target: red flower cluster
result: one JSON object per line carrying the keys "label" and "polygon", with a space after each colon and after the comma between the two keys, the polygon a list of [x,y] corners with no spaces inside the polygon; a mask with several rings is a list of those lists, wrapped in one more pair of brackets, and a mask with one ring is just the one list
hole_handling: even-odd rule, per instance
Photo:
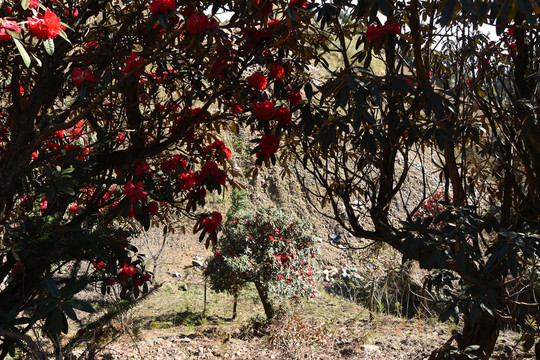
{"label": "red flower cluster", "polygon": [[152,14],[165,13],[170,11],[174,11],[176,8],[176,4],[175,0],[153,0],[150,6],[150,10]]}
{"label": "red flower cluster", "polygon": [[14,31],[20,33],[21,33],[21,28],[17,25],[15,21],[7,20],[3,18],[0,18],[0,41],[6,41],[11,39],[11,35],[6,31],[9,30]]}
{"label": "red flower cluster", "polygon": [[202,184],[206,183],[209,177],[211,177],[220,185],[225,183],[227,177],[226,173],[219,169],[218,165],[213,161],[208,161],[202,168],[202,169],[194,174],[196,184]]}
{"label": "red flower cluster", "polygon": [[28,18],[28,27],[31,33],[35,36],[41,39],[52,39],[59,35],[65,27],[61,24],[60,20],[56,14],[48,9],[47,9],[44,15],[40,14],[37,15],[37,18]]}
{"label": "red flower cluster", "polygon": [[[133,70],[137,68],[145,62],[145,59],[137,53],[133,52],[132,52],[126,61],[126,65],[123,70],[125,74],[129,73]],[[144,69],[145,68],[142,68],[136,72],[134,76],[138,76],[141,75]]]}
{"label": "red flower cluster", "polygon": [[370,41],[375,41],[379,42],[383,40],[387,35],[391,34],[398,35],[401,31],[401,25],[395,21],[389,20],[382,26],[378,26],[374,24],[370,24],[366,32],[366,40],[372,42]]}
{"label": "red flower cluster", "polygon": [[77,203],[73,203],[68,207],[68,211],[73,214],[78,214],[80,210],[80,208],[78,204]]}
{"label": "red flower cluster", "polygon": [[260,146],[261,152],[265,154],[268,158],[269,157],[277,152],[279,148],[280,140],[278,137],[273,134],[268,134],[270,135],[263,135],[261,139]]}
{"label": "red flower cluster", "polygon": [[281,80],[283,79],[285,75],[285,71],[283,66],[279,64],[275,63],[271,65],[270,70],[268,75],[269,79],[277,80]]}
{"label": "red flower cluster", "polygon": [[181,169],[185,169],[187,168],[187,164],[186,160],[181,157],[180,155],[177,155],[173,157],[172,158],[163,160],[159,168],[163,171],[173,170],[181,168]]}
{"label": "red flower cluster", "polygon": [[74,67],[72,71],[72,81],[74,86],[78,88],[86,81],[89,86],[93,86],[93,84],[97,83],[97,78],[95,74],[89,69],[84,70],[78,67]]}
{"label": "red flower cluster", "polygon": [[122,269],[122,274],[126,276],[127,277],[133,277],[136,273],[136,271],[134,267],[132,266],[124,265]]}
{"label": "red flower cluster", "polygon": [[38,9],[38,8],[41,3],[40,1],[36,0],[30,0],[29,3],[28,8],[31,9]]}
{"label": "red flower cluster", "polygon": [[140,161],[136,161],[133,165],[134,169],[134,175],[137,177],[149,172],[150,168],[150,167],[147,162],[143,160],[138,160]]}
{"label": "red flower cluster", "polygon": [[206,30],[217,29],[217,23],[208,19],[208,17],[204,14],[198,15],[193,13],[186,22],[186,26],[187,30],[190,34],[194,36],[198,34],[202,33]]}
{"label": "red flower cluster", "polygon": [[253,111],[256,118],[260,120],[267,121],[268,121],[274,117],[275,110],[274,105],[271,100],[264,100],[266,101],[256,103]]}
{"label": "red flower cluster", "polygon": [[289,7],[294,8],[307,8],[307,0],[289,0]]}
{"label": "red flower cluster", "polygon": [[95,269],[99,270],[108,269],[108,265],[102,261],[98,262],[93,262],[92,264]]}
{"label": "red flower cluster", "polygon": [[218,212],[214,211],[215,212],[212,212],[210,217],[205,217],[207,218],[203,219],[202,224],[204,228],[207,233],[212,233],[216,232],[218,228],[222,221],[222,214]]}
{"label": "red flower cluster", "polygon": [[289,96],[289,102],[291,107],[293,107],[301,103],[302,101],[302,97],[300,91],[299,91],[295,93],[291,92]]}
{"label": "red flower cluster", "polygon": [[292,114],[288,108],[284,107],[280,107],[276,109],[275,113],[277,122],[282,125],[286,126],[290,124],[292,119]]}
{"label": "red flower cluster", "polygon": [[147,213],[151,216],[155,216],[158,213],[159,209],[159,205],[157,202],[153,201],[148,204],[146,209]]}
{"label": "red flower cluster", "polygon": [[254,73],[248,77],[248,83],[254,90],[259,91],[265,90],[267,86],[267,80],[264,75],[263,76],[260,72],[256,72]]}
{"label": "red flower cluster", "polygon": [[514,36],[515,34],[515,29],[516,31],[515,25],[510,25],[507,30],[507,34],[510,36]]}
{"label": "red flower cluster", "polygon": [[230,149],[226,147],[224,142],[219,140],[217,140],[212,144],[203,148],[204,153],[213,155],[216,154],[225,154],[226,158],[230,160],[232,158],[232,154]]}
{"label": "red flower cluster", "polygon": [[271,0],[253,0],[252,2],[258,9],[259,10],[262,17],[266,17],[270,15],[272,13],[273,5]]}
{"label": "red flower cluster", "polygon": [[135,185],[132,184],[132,181],[129,181],[129,182],[125,184],[122,193],[125,194],[128,199],[132,204],[142,200],[147,196],[147,192],[142,191],[143,183],[139,182]]}
{"label": "red flower cluster", "polygon": [[10,271],[13,276],[16,276],[23,271],[24,267],[24,264],[20,262],[16,262]]}
{"label": "red flower cluster", "polygon": [[243,109],[242,108],[240,105],[233,105],[231,108],[232,115],[233,114],[237,114],[241,113]]}
{"label": "red flower cluster", "polygon": [[[436,218],[440,214],[449,209],[440,203],[440,202],[444,200],[444,190],[440,190],[434,194],[423,202],[418,210],[413,215],[413,221],[419,218],[424,219],[428,217]],[[440,224],[431,224],[430,227],[433,228]],[[449,200],[452,201],[452,197],[449,193]]]}
{"label": "red flower cluster", "polygon": [[177,184],[180,189],[187,190],[191,189],[194,186],[195,182],[194,172],[192,170],[188,170],[190,171],[183,172],[178,175],[179,182]]}
{"label": "red flower cluster", "polygon": [[119,144],[123,142],[124,141],[126,137],[124,133],[120,132],[118,132],[115,137],[115,142]]}

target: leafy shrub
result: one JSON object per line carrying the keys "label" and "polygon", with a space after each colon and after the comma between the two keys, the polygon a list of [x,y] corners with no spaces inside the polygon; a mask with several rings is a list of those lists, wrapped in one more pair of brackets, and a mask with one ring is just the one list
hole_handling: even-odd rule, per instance
{"label": "leafy shrub", "polygon": [[213,257],[209,260],[206,272],[213,289],[219,292],[226,291],[233,294],[237,292],[247,283],[254,283],[256,287],[268,318],[274,317],[274,309],[270,297],[288,298],[294,296],[308,296],[313,297],[317,292],[314,274],[313,259],[316,255],[315,244],[315,237],[310,234],[310,228],[307,223],[293,218],[279,210],[271,208],[263,208],[253,213],[249,213],[229,220],[225,225],[223,235]]}

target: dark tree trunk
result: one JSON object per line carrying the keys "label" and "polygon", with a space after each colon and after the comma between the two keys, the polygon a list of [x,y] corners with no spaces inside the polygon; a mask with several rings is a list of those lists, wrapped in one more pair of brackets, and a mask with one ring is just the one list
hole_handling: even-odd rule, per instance
{"label": "dark tree trunk", "polygon": [[255,285],[262,303],[264,308],[265,313],[267,317],[267,319],[271,319],[275,316],[275,312],[272,305],[269,300],[268,296],[267,291],[260,282],[255,282]]}
{"label": "dark tree trunk", "polygon": [[233,311],[232,318],[233,320],[236,319],[237,315],[237,311],[238,297],[238,292],[234,292],[234,296]]}
{"label": "dark tree trunk", "polygon": [[471,345],[476,345],[480,346],[478,350],[474,351],[473,353],[483,360],[488,360],[493,351],[499,334],[500,326],[500,317],[496,316],[492,316],[485,312],[481,312],[478,317],[475,323],[473,323],[466,318],[462,334],[458,340],[458,347],[462,350]]}

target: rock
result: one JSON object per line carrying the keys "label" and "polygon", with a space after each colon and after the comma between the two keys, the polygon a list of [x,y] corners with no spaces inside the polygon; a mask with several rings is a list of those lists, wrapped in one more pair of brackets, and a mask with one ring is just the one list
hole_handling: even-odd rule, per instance
{"label": "rock", "polygon": [[186,284],[185,284],[181,286],[181,290],[186,291],[188,291],[188,288]]}
{"label": "rock", "polygon": [[193,259],[195,260],[192,260],[192,265],[196,267],[203,267],[203,263],[201,261],[197,260]]}
{"label": "rock", "polygon": [[367,353],[373,353],[378,352],[380,351],[380,347],[376,345],[362,345],[360,346],[361,350],[362,350]]}
{"label": "rock", "polygon": [[198,350],[199,357],[200,355],[201,357],[204,353],[204,351],[203,347],[199,347]]}

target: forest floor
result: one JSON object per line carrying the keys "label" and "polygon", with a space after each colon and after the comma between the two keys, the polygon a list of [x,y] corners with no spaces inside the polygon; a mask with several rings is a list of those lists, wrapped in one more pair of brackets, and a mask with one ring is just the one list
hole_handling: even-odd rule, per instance
{"label": "forest floor", "polygon": [[[392,315],[383,306],[370,312],[364,304],[327,292],[331,285],[321,280],[318,298],[284,302],[281,316],[269,323],[265,321],[263,309],[254,287],[242,291],[239,297],[237,319],[232,319],[233,297],[227,294],[207,290],[205,307],[205,286],[201,268],[193,265],[193,260],[203,260],[212,253],[194,238],[188,237],[180,242],[168,241],[161,260],[161,268],[156,275],[161,285],[157,291],[110,324],[109,335],[101,337],[97,359],[125,360],[132,359],[172,360],[195,359],[389,359],[427,359],[433,350],[443,345],[451,336],[452,330],[459,329],[459,324],[437,322],[435,314],[420,313],[410,318]],[[523,353],[519,345],[520,334],[506,329],[499,337],[493,359],[533,359],[532,353]],[[346,267],[350,257],[340,248],[323,241],[320,252],[320,270],[330,268],[328,264]],[[379,252],[379,263],[399,265],[399,259],[387,250]],[[88,343],[82,343],[72,351],[74,355],[81,355]],[[153,241],[151,236],[139,241],[141,251]],[[372,274],[389,271],[368,266]]]}

